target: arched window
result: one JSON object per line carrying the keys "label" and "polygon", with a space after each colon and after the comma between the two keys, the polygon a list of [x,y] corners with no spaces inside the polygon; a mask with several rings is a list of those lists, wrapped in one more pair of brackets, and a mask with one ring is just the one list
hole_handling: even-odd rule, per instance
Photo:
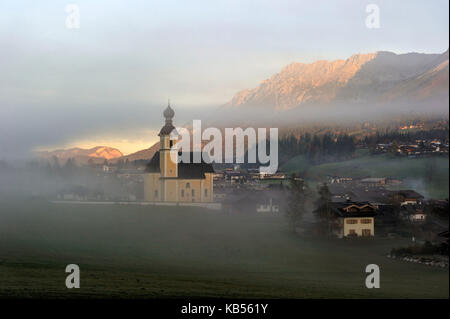
{"label": "arched window", "polygon": [[158,190],[155,190],[154,193],[154,197],[157,198],[158,196]]}
{"label": "arched window", "polygon": [[188,183],[190,182],[186,183],[186,188],[189,189],[190,187],[190,183]]}
{"label": "arched window", "polygon": [[193,188],[191,192],[192,196],[193,198],[195,195],[195,191]]}
{"label": "arched window", "polygon": [[184,197],[185,192],[183,188],[181,191],[181,197],[184,198]]}

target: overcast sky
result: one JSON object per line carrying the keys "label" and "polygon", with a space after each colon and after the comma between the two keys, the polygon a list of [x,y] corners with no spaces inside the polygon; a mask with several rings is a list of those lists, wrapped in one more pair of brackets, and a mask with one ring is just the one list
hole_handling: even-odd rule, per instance
{"label": "overcast sky", "polygon": [[[440,53],[448,49],[448,0],[362,1],[339,0],[293,1],[230,0],[216,1],[130,1],[97,0],[75,1],[0,0],[0,159],[24,154],[33,149],[65,147],[77,145],[83,147],[102,145],[114,146],[127,153],[151,146],[163,119],[161,113],[170,97],[176,111],[176,123],[181,124],[216,106],[226,103],[238,91],[255,86],[291,62],[312,62],[319,59],[335,60],[348,57],[355,53],[364,53],[385,50],[398,53],[413,52]],[[369,29],[365,27],[366,7],[370,3],[379,4],[381,29]],[[80,29],[66,28],[66,4],[75,3],[80,7]]]}

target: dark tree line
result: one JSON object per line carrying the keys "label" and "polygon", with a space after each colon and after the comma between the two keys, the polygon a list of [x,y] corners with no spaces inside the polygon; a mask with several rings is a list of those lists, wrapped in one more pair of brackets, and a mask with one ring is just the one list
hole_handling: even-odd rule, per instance
{"label": "dark tree line", "polygon": [[300,155],[305,155],[309,161],[316,163],[326,162],[332,160],[337,160],[348,159],[354,154],[355,148],[355,142],[353,138],[346,134],[339,135],[337,134],[327,133],[322,135],[306,133],[298,137],[294,135],[289,135],[279,140],[279,157],[281,163],[287,161],[291,158]]}

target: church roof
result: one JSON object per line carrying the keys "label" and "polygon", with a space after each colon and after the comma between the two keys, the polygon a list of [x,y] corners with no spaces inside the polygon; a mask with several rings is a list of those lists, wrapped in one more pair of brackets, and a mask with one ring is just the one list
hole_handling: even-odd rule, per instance
{"label": "church roof", "polygon": [[165,124],[160,131],[159,135],[169,135],[175,128],[172,123],[172,120],[175,114],[174,110],[170,107],[170,101],[167,107],[164,111],[163,114],[165,118]]}
{"label": "church roof", "polygon": [[159,134],[160,136],[163,135],[169,135],[174,129],[175,131],[175,127],[171,124],[173,123],[166,123],[161,129]]}
{"label": "church roof", "polygon": [[[178,163],[178,179],[205,179],[205,173],[214,173],[214,170],[212,164],[204,162],[202,158],[202,163],[193,163],[194,153],[190,151],[190,163],[186,163],[182,162]],[[158,150],[154,155],[146,167],[146,172],[155,173],[160,173],[160,153]]]}
{"label": "church roof", "polygon": [[171,108],[170,103],[170,101],[167,107],[164,111],[163,114],[166,119],[172,119],[174,117],[175,113],[173,109]]}

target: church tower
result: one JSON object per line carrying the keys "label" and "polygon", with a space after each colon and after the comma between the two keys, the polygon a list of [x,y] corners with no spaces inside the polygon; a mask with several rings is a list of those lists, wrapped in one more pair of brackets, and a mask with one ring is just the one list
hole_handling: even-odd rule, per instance
{"label": "church tower", "polygon": [[[169,103],[163,114],[165,118],[165,124],[160,131],[159,135],[160,137],[160,170],[162,179],[167,178],[178,178],[178,170],[177,160],[178,151],[171,151],[172,146],[176,142],[171,138],[171,134],[175,129],[172,122],[175,113],[173,109],[171,108]],[[173,154],[171,157],[171,152]]]}
{"label": "church tower", "polygon": [[[211,163],[207,163],[203,161],[200,163],[182,162],[178,163],[178,150],[171,149],[178,138],[172,121],[175,113],[169,104],[163,113],[166,122],[159,132],[160,142],[160,147],[159,151],[155,153],[150,161],[147,165],[144,175],[144,200],[154,202],[193,203],[212,203],[214,199],[213,188],[213,177],[214,169]],[[193,156],[192,151],[189,155],[192,160]]]}

